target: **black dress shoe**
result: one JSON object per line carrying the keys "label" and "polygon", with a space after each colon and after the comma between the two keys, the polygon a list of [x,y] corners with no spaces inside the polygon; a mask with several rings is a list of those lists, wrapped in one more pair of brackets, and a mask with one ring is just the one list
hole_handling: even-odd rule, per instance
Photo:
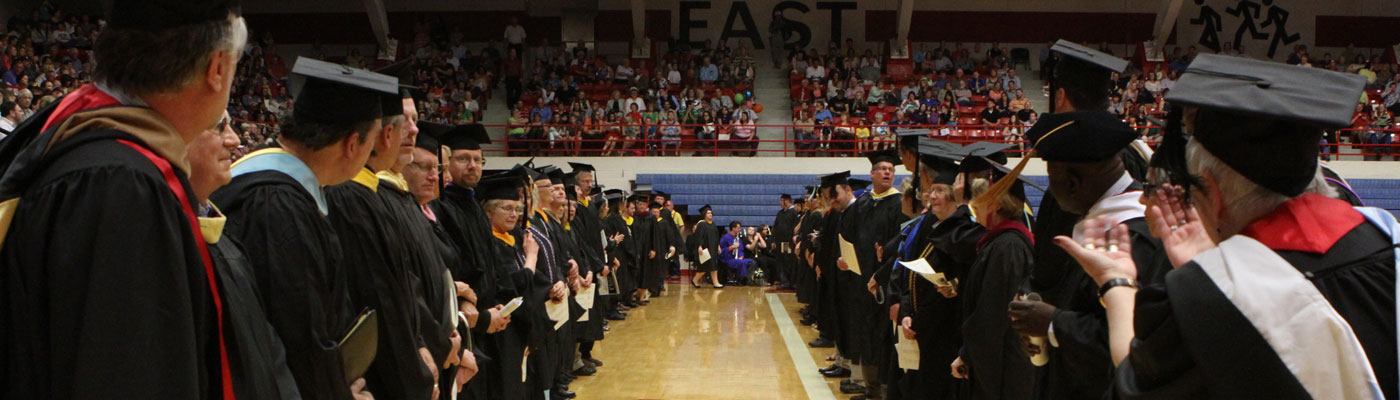
{"label": "black dress shoe", "polygon": [[829,373],[837,371],[842,367],[837,366],[839,365],[832,364],[824,368],[819,369],[819,372],[823,374]]}
{"label": "black dress shoe", "polygon": [[626,315],[623,314],[617,311],[613,311],[606,316],[606,319],[616,321],[626,320]]}
{"label": "black dress shoe", "polygon": [[813,348],[828,348],[835,347],[835,343],[830,340],[825,338],[818,337],[818,338],[807,344]]}
{"label": "black dress shoe", "polygon": [[597,371],[589,362],[584,362],[584,366],[574,370],[573,374],[577,376],[590,376],[595,375]]}
{"label": "black dress shoe", "polygon": [[595,358],[584,358],[581,360],[585,363],[590,364],[594,367],[600,367],[604,365],[601,361]]}
{"label": "black dress shoe", "polygon": [[824,376],[830,378],[841,378],[850,377],[851,373],[850,369],[842,368],[834,372],[823,373]]}
{"label": "black dress shoe", "polygon": [[807,326],[811,326],[815,324],[817,321],[813,318],[807,317],[805,317],[799,321],[802,325]]}
{"label": "black dress shoe", "polygon": [[551,391],[551,397],[555,399],[572,399],[578,396],[574,393],[562,388],[556,388]]}
{"label": "black dress shoe", "polygon": [[864,394],[866,391],[865,385],[853,382],[849,383],[844,382],[840,384],[839,390],[844,394]]}

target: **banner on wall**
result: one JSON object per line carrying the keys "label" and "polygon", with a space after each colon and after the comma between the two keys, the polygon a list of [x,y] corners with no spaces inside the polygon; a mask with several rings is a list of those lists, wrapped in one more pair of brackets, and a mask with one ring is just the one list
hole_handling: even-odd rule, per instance
{"label": "banner on wall", "polygon": [[1239,53],[1255,57],[1278,60],[1286,59],[1297,45],[1312,46],[1315,41],[1315,19],[1325,2],[1302,0],[1194,0],[1184,5],[1177,22],[1177,45],[1183,47],[1194,46],[1202,53]]}

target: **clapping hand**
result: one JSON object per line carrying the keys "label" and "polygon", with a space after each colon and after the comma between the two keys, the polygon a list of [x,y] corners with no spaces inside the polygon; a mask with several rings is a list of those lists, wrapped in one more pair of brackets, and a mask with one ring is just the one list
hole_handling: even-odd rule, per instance
{"label": "clapping hand", "polygon": [[1117,278],[1136,279],[1137,271],[1131,252],[1131,241],[1126,225],[1120,224],[1109,230],[1105,229],[1111,221],[1106,216],[1095,219],[1085,220],[1080,233],[1082,239],[1079,243],[1067,236],[1056,236],[1055,243],[1068,252],[1095,281],[1097,285],[1101,285],[1109,280]]}
{"label": "clapping hand", "polygon": [[1194,206],[1186,203],[1183,198],[1184,192],[1180,187],[1164,185],[1155,192],[1156,199],[1155,204],[1147,209],[1147,217],[1152,223],[1153,235],[1161,239],[1173,268],[1178,268],[1199,254],[1216,246],[1205,229]]}

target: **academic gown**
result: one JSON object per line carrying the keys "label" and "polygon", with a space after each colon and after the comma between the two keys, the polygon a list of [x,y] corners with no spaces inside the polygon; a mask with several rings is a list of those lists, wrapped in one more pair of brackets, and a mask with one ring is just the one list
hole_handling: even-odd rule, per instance
{"label": "academic gown", "polygon": [[[491,264],[497,261],[492,253],[493,241],[490,224],[475,197],[473,190],[454,185],[448,185],[442,188],[440,197],[429,202],[429,206],[437,218],[434,228],[441,241],[448,245],[444,251],[444,260],[454,280],[466,283],[477,293],[478,299],[476,306],[479,314],[477,324],[469,330],[478,346],[472,349],[477,357],[479,373],[488,373],[496,367],[496,348],[486,331],[491,324],[490,309],[503,303],[496,294],[497,281],[496,268]],[[471,379],[460,392],[466,397],[475,399],[494,398],[491,394],[500,394],[499,379]],[[459,326],[459,331],[463,336],[463,348],[467,347],[467,329]]]}
{"label": "academic gown", "polygon": [[818,231],[823,223],[823,214],[819,211],[810,211],[803,216],[797,232],[800,246],[802,251],[797,255],[798,261],[798,277],[796,294],[799,302],[811,306],[817,301],[818,283],[815,266],[807,264],[806,258],[807,254],[816,254],[815,246],[817,241],[812,239],[812,233]]}
{"label": "academic gown", "polygon": [[568,268],[566,262],[569,256],[562,246],[559,234],[555,233],[555,226],[548,217],[543,217],[541,212],[532,212],[528,230],[539,245],[538,261],[530,293],[526,298],[526,304],[534,308],[532,322],[538,329],[532,330],[531,339],[532,354],[529,360],[530,364],[529,378],[532,391],[540,392],[552,389],[558,374],[563,373],[558,368],[560,347],[563,335],[563,330],[568,329],[567,323],[558,330],[554,329],[554,321],[550,320],[545,307],[547,302],[552,302],[549,297],[549,293],[555,283],[565,281],[565,274]]}
{"label": "academic gown", "polygon": [[[905,317],[912,317],[912,325],[920,351],[919,369],[907,373],[904,380],[904,398],[931,399],[957,398],[961,382],[950,375],[949,365],[958,355],[963,339],[961,332],[962,314],[960,297],[945,298],[930,281],[914,273],[904,273],[903,281],[907,295],[903,296],[899,312],[901,321]],[[938,272],[942,272],[950,280],[957,279],[959,283],[956,289],[960,296],[967,290],[969,270],[976,259],[976,243],[985,233],[985,229],[972,220],[971,211],[965,206],[960,206],[955,213],[945,219],[921,228],[919,234],[928,233],[915,243],[913,254],[919,254]]]}
{"label": "academic gown", "polygon": [[[216,309],[198,238],[183,207],[194,207],[192,198],[182,205],[153,161],[116,139],[142,145],[135,135],[116,131],[84,131],[40,154],[52,131],[27,144],[20,140],[35,136],[53,108],[37,114],[0,145],[4,163],[0,189],[6,198],[19,197],[0,257],[0,344],[0,397],[13,399],[130,397],[135,398],[218,398],[222,394]],[[174,167],[172,178],[186,194],[192,193],[183,171]]]}
{"label": "academic gown", "polygon": [[[215,241],[208,246],[220,284],[220,291],[225,308],[224,325],[235,396],[244,399],[301,399],[295,381],[286,363],[286,352],[281,339],[268,321],[252,269],[240,246],[232,237],[220,237],[222,226],[212,232]],[[206,241],[210,240],[211,233],[205,233]]]}
{"label": "academic gown", "polygon": [[667,249],[665,227],[658,224],[659,217],[651,213],[635,217],[631,226],[634,240],[633,248],[638,258],[638,288],[647,290],[654,295],[658,295],[664,287],[664,282],[667,274],[665,257]]}
{"label": "academic gown", "polygon": [[[1253,326],[1215,285],[1199,264],[1193,261],[1168,273],[1162,282],[1144,287],[1137,295],[1134,320],[1135,336],[1129,356],[1117,369],[1115,387],[1118,397],[1126,399],[1224,398],[1308,398],[1307,393]],[[1395,293],[1396,261],[1391,238],[1369,221],[1356,222],[1357,212],[1343,201],[1304,194],[1250,225],[1242,233],[1261,242],[1302,273],[1350,326],[1366,354],[1386,399],[1397,399],[1397,366]],[[1334,225],[1342,227],[1328,232],[1311,231],[1299,236],[1303,226],[1315,226]],[[1304,241],[1319,245],[1327,250],[1305,249]]]}
{"label": "academic gown", "polygon": [[826,214],[819,234],[815,260],[819,269],[817,301],[819,310],[817,322],[822,337],[834,340],[841,337],[841,331],[843,327],[838,316],[840,301],[838,292],[839,288],[837,273],[842,272],[837,268],[836,260],[840,255],[838,236],[842,226],[843,212],[832,207]]}
{"label": "academic gown", "polygon": [[[528,347],[532,351],[531,358],[538,357],[539,349],[543,347],[543,343],[535,344],[533,339],[540,329],[551,329],[552,325],[542,327],[537,323],[535,314],[542,311],[534,308],[530,299],[534,291],[535,272],[525,268],[520,242],[510,233],[503,233],[490,239],[487,245],[486,261],[500,279],[494,281],[495,303],[504,304],[517,297],[526,298],[526,302],[509,315],[511,320],[504,330],[489,335],[483,343],[495,357],[497,368],[480,369],[487,375],[481,378],[496,380],[488,399],[518,400],[538,397],[526,385],[521,366],[526,362],[525,353]],[[500,237],[510,238],[509,243]],[[542,265],[537,261],[536,268]]]}
{"label": "academic gown", "polygon": [[963,346],[960,354],[969,371],[968,388],[969,399],[1022,400],[1030,399],[1034,372],[1028,356],[1022,351],[1019,332],[1012,328],[1006,313],[1009,304],[1017,294],[1033,263],[1033,253],[1028,230],[1018,221],[1009,221],[993,228],[980,239],[977,257],[968,273],[958,297],[962,302],[961,312],[964,318],[961,327]]}
{"label": "academic gown", "polygon": [[[616,270],[611,272],[616,278],[619,286],[615,292],[622,296],[630,296],[637,288],[637,264],[639,257],[633,244],[635,240],[629,223],[619,214],[611,214],[604,220],[604,232],[609,239],[608,255],[612,260],[617,262]],[[622,234],[623,238],[618,242],[611,239],[618,234]]]}
{"label": "academic gown", "polygon": [[358,179],[325,188],[326,199],[330,209],[328,217],[340,237],[344,254],[352,305],[357,309],[375,309],[378,316],[379,338],[377,356],[365,374],[367,391],[391,398],[417,399],[430,397],[433,385],[432,372],[424,362],[418,350],[426,345],[420,327],[417,305],[418,297],[401,228],[395,225],[394,214],[378,194],[378,178],[364,168],[359,176],[371,179],[367,184]]}
{"label": "academic gown", "polygon": [[868,290],[868,283],[877,273],[879,266],[876,244],[883,245],[892,238],[898,236],[901,223],[908,218],[901,211],[901,194],[892,190],[884,196],[878,197],[871,193],[864,194],[846,210],[851,218],[844,218],[840,232],[855,248],[861,271],[857,274],[853,271],[839,271],[836,275],[840,301],[839,316],[842,326],[842,335],[837,336],[837,345],[847,357],[860,364],[883,366],[887,362],[885,348],[893,346],[892,332],[884,329],[881,322],[888,319],[888,309],[877,303],[875,297]]}
{"label": "academic gown", "polygon": [[[720,255],[719,230],[712,222],[701,220],[695,226],[694,231],[688,239],[687,250],[686,254],[688,258],[696,261],[699,273],[708,273],[715,270]],[[700,262],[700,249],[708,249],[709,259],[704,262]]]}
{"label": "academic gown", "polygon": [[[665,289],[665,282],[669,274],[671,260],[678,255],[684,246],[679,230],[675,224],[673,211],[662,208],[653,215],[654,225],[652,229],[654,241],[653,245],[656,250],[656,257],[651,261],[654,271],[647,277],[652,280],[652,295],[658,295]],[[669,254],[674,247],[676,254]]]}
{"label": "academic gown", "polygon": [[451,351],[451,337],[454,321],[457,317],[457,299],[455,287],[438,242],[432,223],[427,219],[413,194],[397,186],[390,180],[381,178],[378,193],[393,216],[391,221],[402,233],[400,242],[407,253],[414,291],[419,295],[414,305],[418,315],[418,330],[435,363],[439,366],[447,360]]}
{"label": "academic gown", "polygon": [[[605,279],[601,274],[605,262],[606,241],[603,231],[603,220],[598,216],[597,202],[590,200],[587,205],[579,201],[570,230],[574,235],[575,242],[582,257],[579,263],[581,276],[586,276],[589,272],[593,272],[593,284],[597,285]],[[588,310],[589,320],[578,324],[575,335],[578,342],[589,342],[603,339],[604,307],[600,292],[595,288],[594,307]]]}
{"label": "academic gown", "polygon": [[[1048,341],[1049,361],[1041,370],[1034,397],[1040,399],[1100,399],[1108,392],[1113,372],[1108,343],[1107,321],[1098,296],[1098,286],[1067,253],[1052,243],[1055,235],[1071,235],[1079,217],[1059,209],[1056,201],[1048,195],[1043,199],[1035,230],[1035,265],[1030,278],[1031,290],[1040,293],[1045,302],[1058,308],[1051,319],[1052,339]],[[1123,222],[1129,229],[1134,261],[1140,266],[1138,281],[1144,284],[1158,282],[1171,269],[1157,239],[1153,238],[1144,218],[1134,218]],[[1126,191],[1141,190],[1140,184],[1133,182]]]}
{"label": "academic gown", "polygon": [[319,212],[316,200],[301,184],[286,173],[274,170],[264,170],[235,176],[229,184],[214,192],[210,199],[228,216],[224,234],[242,244],[258,285],[268,319],[285,345],[287,352],[287,364],[297,382],[299,391],[304,399],[344,399],[350,397],[349,384],[345,378],[338,344],[349,329],[355,315],[351,308],[346,270],[342,260],[341,243],[329,220]]}
{"label": "academic gown", "polygon": [[801,217],[794,207],[790,207],[781,211],[775,216],[771,241],[774,248],[773,254],[777,257],[783,285],[795,284],[796,280],[797,261],[792,250],[794,244],[793,237]]}

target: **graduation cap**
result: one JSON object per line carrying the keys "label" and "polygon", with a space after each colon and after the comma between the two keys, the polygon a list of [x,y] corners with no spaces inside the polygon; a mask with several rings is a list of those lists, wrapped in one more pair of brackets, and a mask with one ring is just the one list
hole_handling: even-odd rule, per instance
{"label": "graduation cap", "polygon": [[[538,169],[538,171],[544,175],[548,179],[549,179],[552,185],[564,184],[564,172],[560,168],[550,165],[552,166],[545,166]],[[538,177],[536,180],[540,180]]]}
{"label": "graduation cap", "polygon": [[1311,184],[1317,171],[1320,141],[1324,130],[1348,126],[1366,80],[1361,76],[1234,57],[1200,55],[1187,69],[1167,98],[1172,104],[1196,108],[1193,126],[1183,128],[1209,152],[1250,180],[1277,193],[1289,196],[1298,196]]}
{"label": "graduation cap", "polygon": [[848,179],[848,184],[851,188],[853,192],[857,192],[869,187],[872,182],[869,180],[854,178],[850,178],[852,179]]}
{"label": "graduation cap", "polygon": [[526,171],[529,177],[529,181],[533,181],[548,180],[549,178],[548,174],[541,168],[532,168],[526,167]]}
{"label": "graduation cap", "polygon": [[650,199],[650,195],[645,193],[639,192],[635,192],[627,197],[628,202],[645,202]]}
{"label": "graduation cap", "polygon": [[481,201],[494,200],[521,200],[520,193],[524,186],[524,182],[521,177],[516,173],[507,172],[481,179],[476,187],[476,194]]}
{"label": "graduation cap", "polygon": [[618,189],[609,189],[605,191],[604,190],[603,195],[605,200],[610,202],[619,200],[623,200],[627,198],[627,195],[625,191]]}
{"label": "graduation cap", "polygon": [[131,29],[157,32],[178,27],[228,19],[229,15],[242,15],[240,1],[236,0],[114,0],[108,14],[107,29]]}
{"label": "graduation cap", "polygon": [[902,128],[897,130],[896,135],[899,137],[898,144],[901,149],[909,149],[912,151],[916,151],[920,141],[919,139],[934,134],[931,130],[920,128]]}
{"label": "graduation cap", "polygon": [[421,120],[416,124],[419,131],[416,141],[416,146],[425,149],[437,155],[441,148],[441,144],[438,138],[442,137],[452,130],[452,126]]}
{"label": "graduation cap", "polygon": [[381,118],[384,114],[384,97],[397,95],[397,85],[392,77],[364,70],[299,56],[292,70],[294,87],[300,82],[292,117],[298,122],[314,122],[332,124],[342,124],[366,121]]}
{"label": "graduation cap", "polygon": [[824,189],[836,186],[837,185],[849,185],[850,172],[848,171],[841,172],[827,175],[820,177],[820,189]]}
{"label": "graduation cap", "polygon": [[578,201],[577,195],[576,191],[572,190],[567,190],[566,188],[565,192],[566,196],[566,200],[571,202]]}
{"label": "graduation cap", "polygon": [[572,169],[574,173],[583,172],[595,172],[596,170],[592,165],[588,164],[573,162],[568,162],[568,164]]}
{"label": "graduation cap", "polygon": [[1044,160],[1054,162],[1092,162],[1106,160],[1115,156],[1141,135],[1116,116],[1105,110],[1093,110],[1056,113],[1043,115],[1025,134],[1037,154]]}
{"label": "graduation cap", "polygon": [[[1127,61],[1070,41],[1060,40],[1050,47],[1052,51],[1063,55],[1055,64],[1049,82],[1050,93],[1054,96],[1058,88],[1064,87],[1067,92],[1074,92],[1080,94],[1082,98],[1086,96],[1093,96],[1088,103],[1099,105],[1107,98],[1111,87],[1110,77],[1113,72],[1122,72],[1128,65]],[[1050,113],[1056,112],[1053,96],[1050,103]]]}
{"label": "graduation cap", "polygon": [[885,149],[883,150],[872,151],[862,154],[872,163],[872,167],[882,162],[887,162],[893,165],[903,165],[898,151],[894,149]]}
{"label": "graduation cap", "polygon": [[475,123],[471,124],[459,125],[441,135],[439,139],[443,144],[447,146],[452,150],[480,150],[482,144],[488,144],[492,142],[483,125]]}
{"label": "graduation cap", "polygon": [[959,166],[956,161],[962,159],[961,146],[953,147],[931,142],[926,144],[922,143],[919,149],[919,161],[935,171],[937,175],[932,178],[932,182],[950,185],[954,184],[959,171]]}
{"label": "graduation cap", "polygon": [[698,215],[699,215],[703,216],[706,211],[712,211],[712,207],[708,204],[706,204],[698,209]]}
{"label": "graduation cap", "polygon": [[577,172],[570,172],[563,175],[562,181],[565,186],[571,188],[566,191],[570,193],[574,193],[576,191],[571,189],[573,187],[578,185],[577,176]]}
{"label": "graduation cap", "polygon": [[665,192],[658,190],[652,190],[652,196],[654,199],[669,200],[671,199],[671,195]]}
{"label": "graduation cap", "polygon": [[964,146],[961,153],[965,157],[961,160],[960,167],[961,171],[966,172],[979,172],[991,169],[999,169],[993,166],[1007,163],[1008,159],[1004,151],[1015,146],[1010,143],[977,142]]}

